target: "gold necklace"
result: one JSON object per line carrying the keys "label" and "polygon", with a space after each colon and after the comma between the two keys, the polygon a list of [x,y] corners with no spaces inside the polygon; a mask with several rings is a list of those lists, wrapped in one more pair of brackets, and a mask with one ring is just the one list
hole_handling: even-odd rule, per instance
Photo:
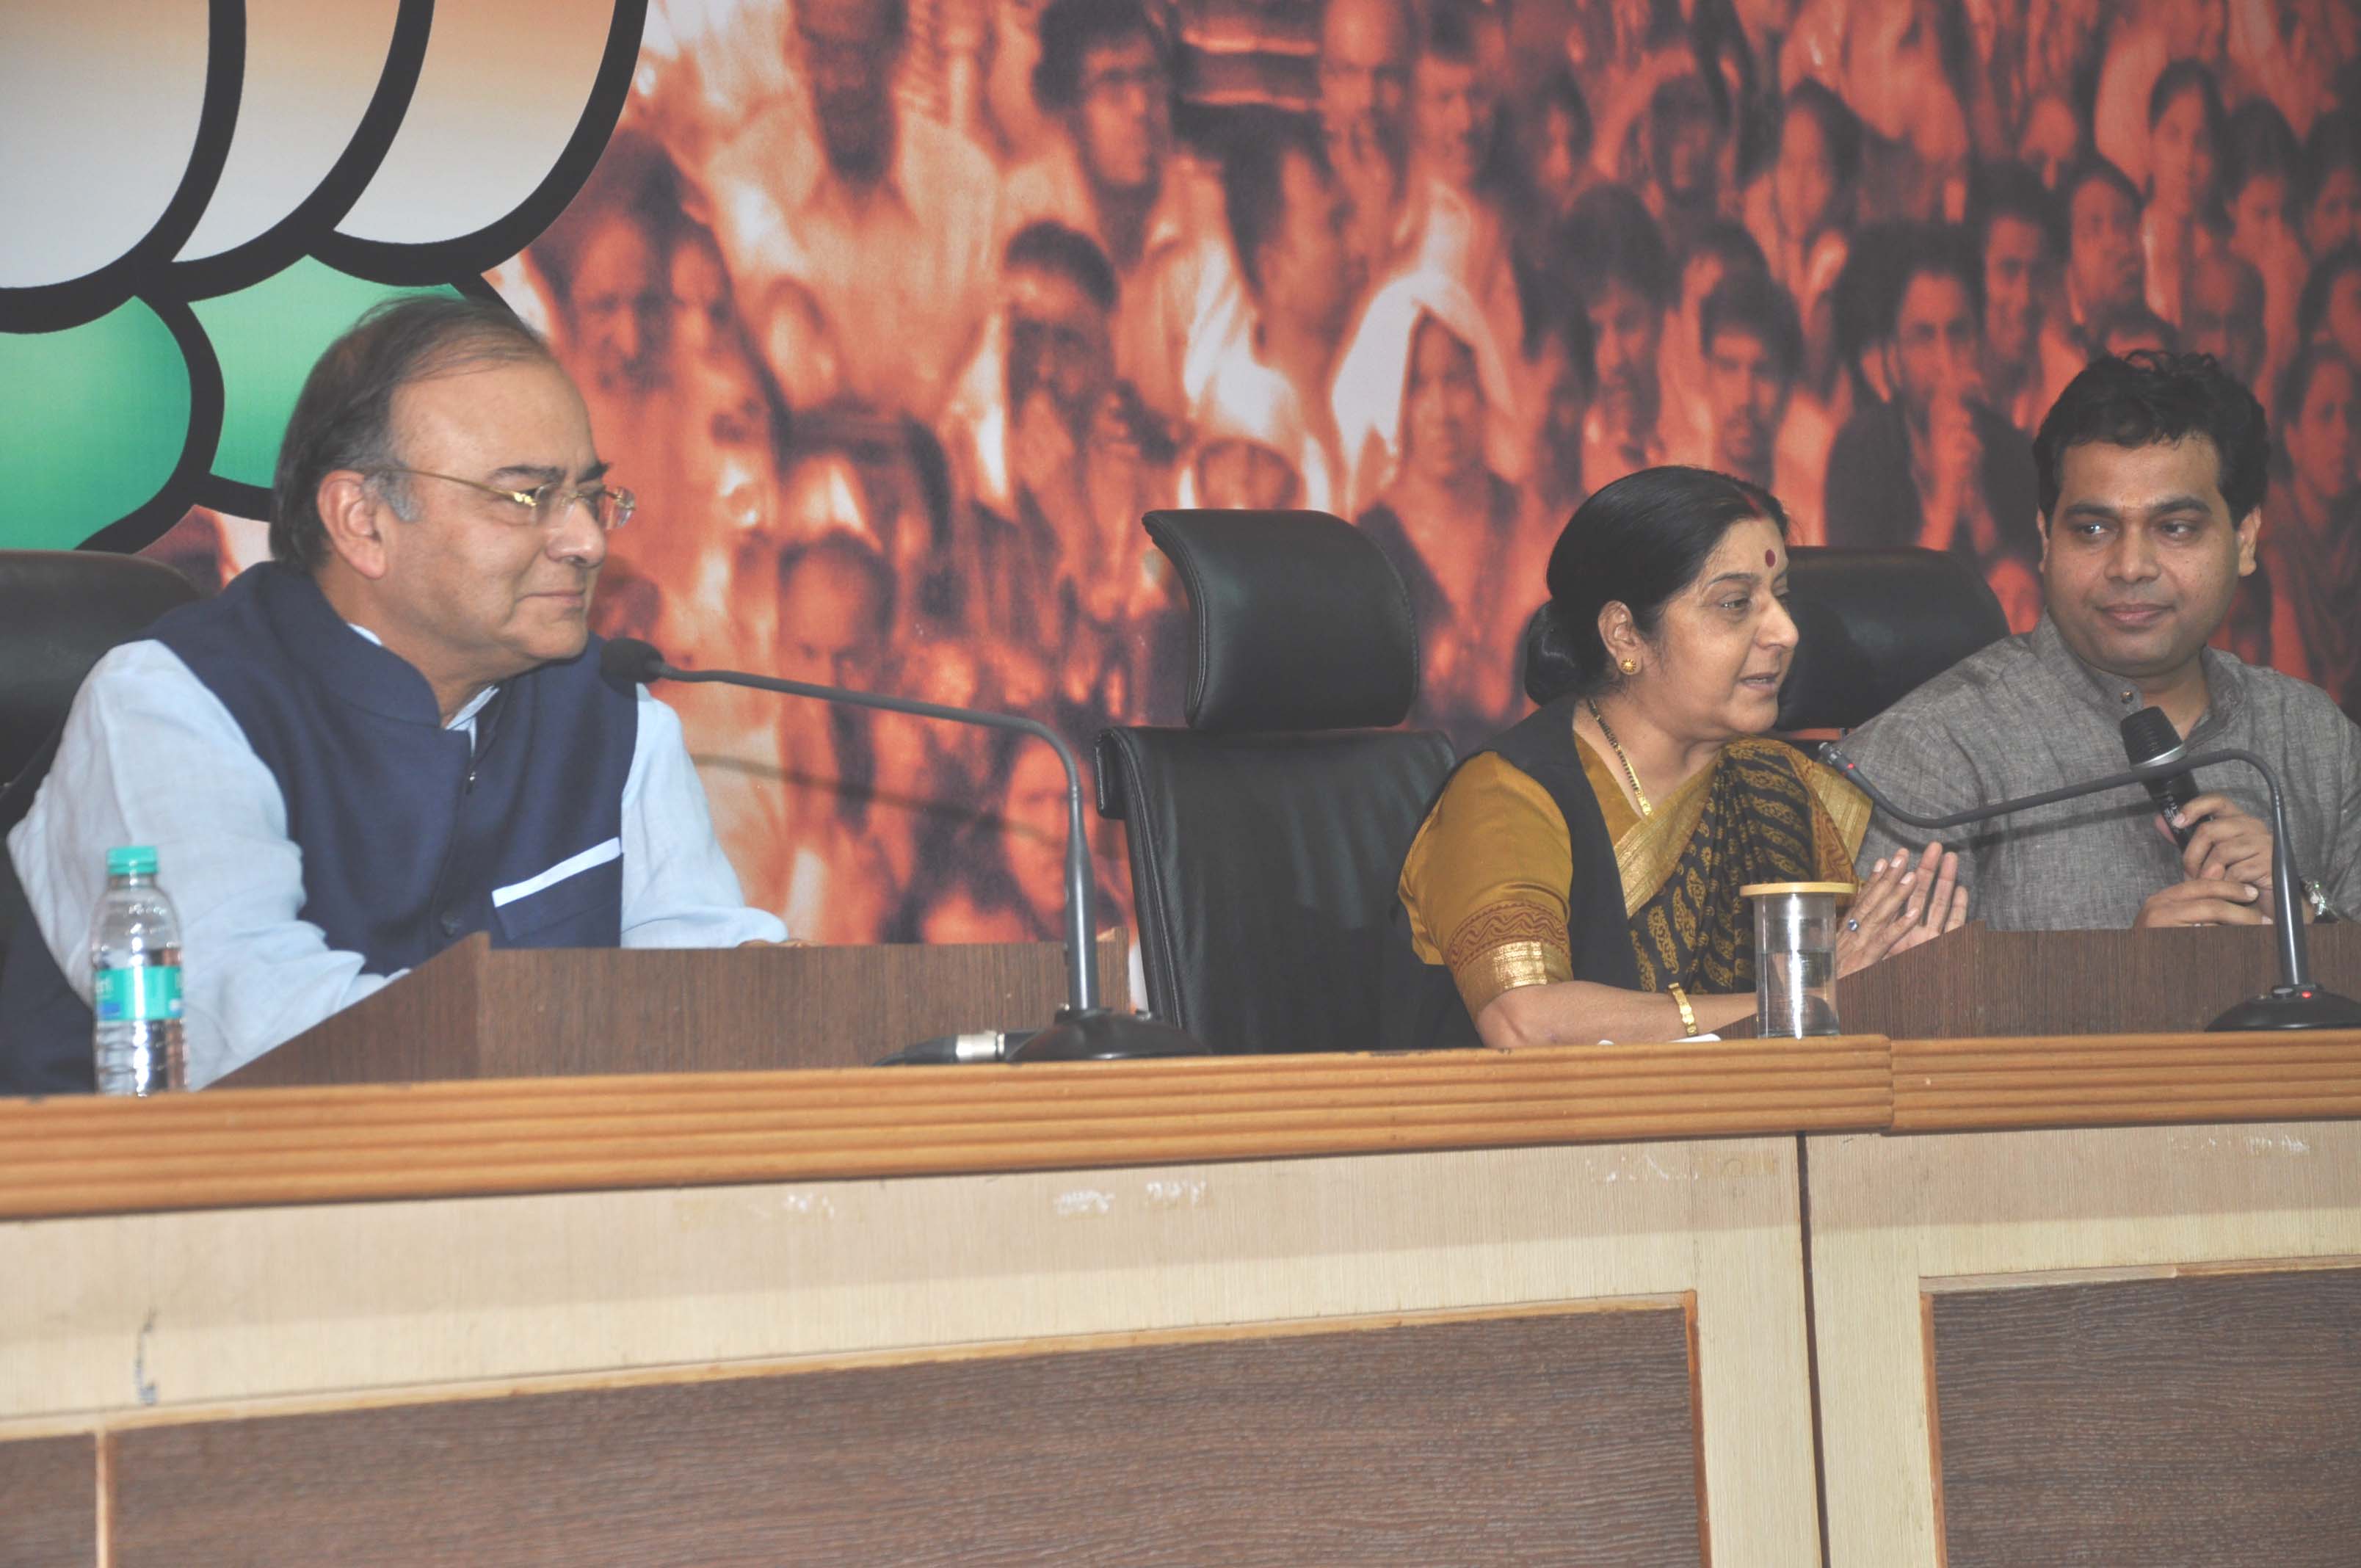
{"label": "gold necklace", "polygon": [[1594,699],[1586,697],[1586,703],[1603,736],[1621,764],[1630,784],[1642,818],[1653,818],[1653,809],[1632,765]]}

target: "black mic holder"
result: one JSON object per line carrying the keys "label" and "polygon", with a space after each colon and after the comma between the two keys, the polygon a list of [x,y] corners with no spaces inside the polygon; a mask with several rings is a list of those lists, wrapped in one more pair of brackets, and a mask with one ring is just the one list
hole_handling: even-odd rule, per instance
{"label": "black mic holder", "polygon": [[[1071,749],[1054,730],[1032,718],[737,672],[685,670],[670,664],[651,646],[618,639],[609,641],[602,658],[641,682],[661,678],[686,683],[734,685],[839,704],[1015,731],[1046,741],[1054,749],[1067,774],[1069,812],[1066,875],[1065,938],[1069,1001],[1048,1027],[1031,1034],[1002,1036],[1006,1059],[1025,1061],[1116,1059],[1205,1054],[1206,1048],[1183,1030],[1146,1017],[1110,1010],[1101,1003],[1094,960],[1095,904],[1080,768]],[[991,1059],[975,1054],[931,1055],[917,1047],[886,1061]]]}
{"label": "black mic holder", "polygon": [[2202,766],[2240,762],[2260,773],[2269,791],[2273,840],[2273,903],[2281,981],[2259,997],[2235,1005],[2207,1026],[2214,1032],[2323,1028],[2361,1028],[2361,1003],[2318,986],[2312,978],[2303,924],[2296,908],[2298,883],[2281,789],[2273,771],[2260,757],[2244,750],[2226,749],[2189,756],[2178,751],[2122,773],[1937,817],[1905,811],[1883,795],[1834,741],[1819,747],[1820,759],[1843,773],[1884,814],[1904,824],[1935,833],[2027,809],[2158,780]]}

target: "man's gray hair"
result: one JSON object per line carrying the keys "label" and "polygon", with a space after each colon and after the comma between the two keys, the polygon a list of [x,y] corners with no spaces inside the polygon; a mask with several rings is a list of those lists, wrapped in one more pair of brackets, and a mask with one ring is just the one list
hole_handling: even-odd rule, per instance
{"label": "man's gray hair", "polygon": [[[273,485],[269,543],[275,559],[315,573],[331,553],[318,505],[319,486],[327,475],[342,469],[365,470],[396,465],[392,424],[394,397],[405,385],[478,364],[533,360],[555,363],[546,342],[498,302],[423,292],[399,297],[373,307],[324,352],[308,375],[282,438]],[[409,516],[408,492],[397,476],[373,478],[399,516]]]}

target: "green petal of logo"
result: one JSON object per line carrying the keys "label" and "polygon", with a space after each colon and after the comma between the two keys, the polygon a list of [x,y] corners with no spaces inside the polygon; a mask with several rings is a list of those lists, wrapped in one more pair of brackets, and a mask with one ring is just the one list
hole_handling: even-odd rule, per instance
{"label": "green petal of logo", "polygon": [[192,309],[212,345],[222,381],[222,421],[211,469],[216,478],[267,490],[270,485],[281,434],[305,376],[322,350],[369,306],[403,291],[350,277],[309,258],[248,289],[193,303]]}
{"label": "green petal of logo", "polygon": [[11,499],[0,520],[0,548],[70,548],[155,502],[180,469],[190,437],[192,399],[190,370],[172,330],[148,303],[132,299],[94,321],[58,332],[0,336],[0,424],[11,433],[0,448],[0,492]]}

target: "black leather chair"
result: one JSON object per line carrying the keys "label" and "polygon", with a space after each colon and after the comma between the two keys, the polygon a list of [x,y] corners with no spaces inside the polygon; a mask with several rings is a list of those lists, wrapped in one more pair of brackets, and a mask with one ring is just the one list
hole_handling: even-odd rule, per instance
{"label": "black leather chair", "polygon": [[1858,726],[1963,658],[2009,633],[1999,602],[1971,563],[1958,555],[1924,549],[1856,549],[1798,547],[1790,552],[1790,607],[1800,634],[1795,659],[1781,695],[1779,729],[1847,729]]}
{"label": "black leather chair", "polygon": [[[0,836],[25,816],[54,754],[56,739],[80,685],[100,657],[117,644],[133,639],[160,614],[199,597],[188,580],[165,565],[140,557],[98,551],[0,551]],[[25,906],[11,861],[0,852],[0,962]],[[104,867],[93,867],[93,883],[104,877]]]}
{"label": "black leather chair", "polygon": [[1179,571],[1192,609],[1184,729],[1115,727],[1099,735],[1096,760],[1100,812],[1126,822],[1148,1007],[1219,1052],[1367,1049],[1376,1042],[1378,966],[1402,856],[1454,758],[1444,735],[1398,730],[1418,691],[1417,637],[1406,592],[1396,572],[1368,538],[1337,518],[1318,512],[1164,511],[1146,517],[1149,535]]}
{"label": "black leather chair", "polygon": [[[1850,729],[1862,723],[1960,660],[2008,633],[2006,620],[1995,597],[1974,567],[1961,557],[1920,548],[1876,549],[1797,547],[1790,551],[1790,610],[1798,626],[1798,646],[1783,690],[1775,729],[1782,732]],[[1524,687],[1521,669],[1530,665],[1543,610],[1534,611],[1521,645],[1521,685],[1537,703],[1559,695]]]}

